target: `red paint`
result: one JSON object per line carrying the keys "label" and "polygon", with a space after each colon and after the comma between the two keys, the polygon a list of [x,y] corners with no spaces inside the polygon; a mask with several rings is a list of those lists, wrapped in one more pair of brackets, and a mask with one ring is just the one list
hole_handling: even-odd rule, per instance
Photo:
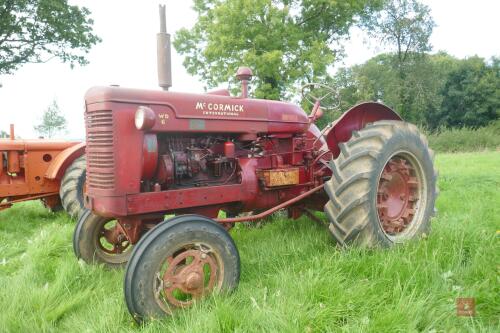
{"label": "red paint", "polygon": [[[151,214],[173,214],[196,213],[215,218],[221,209],[234,216],[243,211],[264,211],[263,215],[283,207],[288,207],[296,218],[301,215],[305,208],[321,210],[327,199],[321,189],[324,182],[332,174],[327,164],[338,149],[337,143],[348,140],[353,129],[359,129],[371,120],[400,118],[386,106],[375,103],[361,104],[343,115],[325,137],[302,109],[290,103],[228,96],[224,91],[207,94],[194,94],[160,91],[150,91],[109,87],[97,87],[89,90],[86,96],[86,126],[88,138],[99,137],[100,141],[88,140],[87,150],[88,158],[88,195],[87,206],[100,215],[134,221],[143,221]],[[268,169],[298,170],[299,184],[268,187],[260,176]],[[136,112],[142,109],[151,110],[148,117],[149,130],[138,130],[134,124]],[[242,71],[242,80],[249,80],[249,73]]]}
{"label": "red paint", "polygon": [[385,166],[381,175],[379,182],[377,194],[377,207],[380,222],[385,232],[389,234],[397,234],[403,232],[412,222],[415,212],[416,205],[419,199],[418,192],[419,185],[415,170],[410,160],[402,156],[396,155],[389,160]]}
{"label": "red paint", "polygon": [[145,134],[143,144],[142,167],[142,179],[149,179],[153,177],[155,173],[157,167],[158,161],[158,145],[157,136],[153,134]]}
{"label": "red paint", "polygon": [[403,120],[398,114],[388,107],[382,104],[373,102],[365,102],[355,106],[346,112],[338,119],[333,123],[333,127],[326,133],[326,140],[329,148],[334,156],[335,157],[339,156],[340,151],[338,147],[338,143],[346,142],[351,138],[352,132],[364,128],[369,123],[381,120]]}
{"label": "red paint", "polygon": [[234,158],[235,156],[235,145],[233,142],[229,141],[228,141],[224,143],[224,155],[228,158]]}

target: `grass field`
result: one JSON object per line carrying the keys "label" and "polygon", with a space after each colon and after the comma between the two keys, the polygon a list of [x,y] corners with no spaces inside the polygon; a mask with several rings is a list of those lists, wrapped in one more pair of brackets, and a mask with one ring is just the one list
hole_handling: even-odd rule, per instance
{"label": "grass field", "polygon": [[[137,332],[352,332],[500,332],[500,262],[499,258],[500,202],[500,151],[437,155],[437,166],[440,172],[439,184],[441,192],[437,205],[439,212],[433,223],[433,231],[428,238],[387,250],[364,251],[356,249],[338,250],[325,229],[303,218],[296,221],[282,219],[259,229],[249,229],[239,226],[231,232],[238,246],[242,261],[242,273],[239,288],[230,296],[216,296],[196,305],[193,309],[179,312],[174,318],[153,322],[140,328],[133,322],[125,307],[122,291],[122,271],[108,271],[101,267],[93,267],[78,262],[73,255],[71,241],[74,224],[64,213],[50,214],[37,202],[21,204],[0,213],[0,332]],[[456,317],[456,297],[475,297],[476,317]]]}

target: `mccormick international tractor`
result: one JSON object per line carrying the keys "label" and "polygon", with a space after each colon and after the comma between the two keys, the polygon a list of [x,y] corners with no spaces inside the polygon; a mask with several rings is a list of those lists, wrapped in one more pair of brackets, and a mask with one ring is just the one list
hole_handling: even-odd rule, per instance
{"label": "mccormick international tractor", "polygon": [[10,138],[0,139],[0,211],[10,207],[15,203],[29,200],[40,199],[47,208],[53,211],[63,208],[73,217],[77,217],[84,208],[83,202],[85,187],[85,143],[42,139],[30,140],[15,139],[14,125],[10,125]]}
{"label": "mccormick international tractor", "polygon": [[[85,113],[87,144],[87,190],[84,203],[88,209],[81,216],[75,230],[73,242],[76,255],[86,261],[118,266],[127,263],[124,290],[127,307],[136,320],[171,314],[178,308],[184,308],[211,292],[231,291],[238,285],[240,271],[240,260],[238,251],[228,231],[233,223],[259,220],[278,210],[287,210],[289,217],[295,219],[304,214],[314,220],[320,218],[314,212],[325,211],[331,235],[340,246],[386,247],[428,234],[436,196],[436,174],[433,164],[433,155],[425,138],[414,125],[407,123],[395,112],[383,104],[371,102],[356,105],[325,129],[319,130],[314,123],[322,115],[322,102],[335,95],[334,90],[319,84],[307,84],[302,96],[313,103],[309,115],[297,105],[280,101],[253,99],[248,96],[248,85],[253,73],[247,68],[239,68],[236,76],[242,83],[240,96],[231,96],[227,90],[199,94],[129,89],[118,87],[93,87],[85,95]],[[168,36],[163,17],[158,41],[159,51],[160,86],[167,90],[171,86]]]}

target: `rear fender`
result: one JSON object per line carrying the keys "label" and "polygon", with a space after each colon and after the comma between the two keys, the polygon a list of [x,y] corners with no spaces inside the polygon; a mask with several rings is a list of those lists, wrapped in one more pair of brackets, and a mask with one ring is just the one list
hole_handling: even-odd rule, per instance
{"label": "rear fender", "polygon": [[365,102],[354,106],[333,123],[331,129],[325,133],[326,140],[328,147],[332,153],[334,158],[338,157],[340,150],[338,145],[343,142],[347,142],[352,137],[352,132],[364,128],[369,123],[381,120],[403,120],[397,113],[387,106],[383,104],[375,102]]}
{"label": "rear fender", "polygon": [[74,160],[85,154],[86,142],[80,143],[65,149],[55,157],[47,170],[45,174],[45,178],[50,179],[62,179],[67,168],[72,164]]}

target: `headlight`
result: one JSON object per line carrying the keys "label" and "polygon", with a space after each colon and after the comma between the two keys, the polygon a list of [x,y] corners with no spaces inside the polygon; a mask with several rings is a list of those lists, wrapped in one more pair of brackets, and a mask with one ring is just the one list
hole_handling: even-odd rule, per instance
{"label": "headlight", "polygon": [[156,116],[154,111],[148,107],[143,106],[139,106],[135,114],[135,125],[138,130],[148,130],[152,128],[154,126],[155,122]]}

